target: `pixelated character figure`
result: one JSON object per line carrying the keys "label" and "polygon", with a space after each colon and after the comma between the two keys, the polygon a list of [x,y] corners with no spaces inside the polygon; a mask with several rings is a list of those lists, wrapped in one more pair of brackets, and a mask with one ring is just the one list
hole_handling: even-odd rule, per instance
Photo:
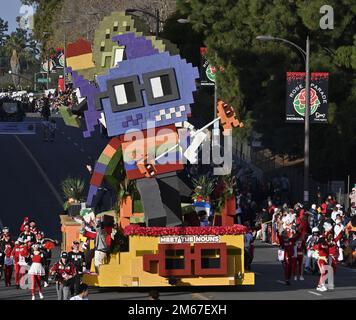
{"label": "pixelated character figure", "polygon": [[[115,148],[122,147],[125,168],[128,179],[135,180],[140,194],[145,214],[145,221],[147,226],[178,226],[182,224],[181,202],[180,198],[182,181],[177,177],[177,172],[184,169],[182,158],[178,148],[173,149],[179,142],[176,124],[187,121],[190,111],[190,105],[193,101],[193,93],[196,89],[195,81],[198,77],[198,71],[179,56],[170,56],[168,52],[160,53],[152,52],[152,54],[134,59],[121,61],[119,67],[110,69],[108,75],[100,76],[97,79],[101,92],[97,97],[97,108],[104,114],[108,135],[117,138],[112,141],[111,147]],[[93,174],[87,204],[90,204],[103,180],[100,163],[104,158],[99,159]],[[158,160],[156,159],[170,147],[174,147],[168,156]],[[109,148],[103,152],[108,156],[116,151]]]}
{"label": "pixelated character figure", "polygon": [[[95,70],[100,69],[96,78],[97,87],[84,77],[83,66],[78,65],[74,52],[69,50],[72,62],[66,60],[72,71],[74,85],[87,100],[88,114],[84,113],[87,123],[89,116],[91,125],[94,119],[106,127],[108,136],[112,138],[96,163],[90,183],[87,206],[91,206],[101,187],[108,170],[119,163],[117,154],[122,151],[126,175],[129,180],[135,180],[143,206],[146,226],[182,226],[181,196],[189,196],[191,191],[177,174],[185,168],[179,145],[178,127],[190,130],[191,145],[187,150],[193,159],[199,146],[206,136],[202,129],[195,131],[193,126],[187,122],[191,112],[190,105],[194,102],[193,93],[196,89],[196,80],[199,76],[197,69],[178,55],[172,56],[156,43],[158,40],[151,37],[145,37],[136,32],[122,32],[117,35],[110,34],[110,29],[106,29],[105,41],[95,41],[94,54]],[[226,106],[224,110],[220,110],[220,115],[217,121],[223,120],[224,131],[236,125],[235,113]],[[106,55],[98,53],[98,43],[103,47],[102,52],[106,52],[110,36],[113,43],[109,46],[113,49]],[[85,50],[79,50],[78,55],[88,57],[89,47]],[[116,23],[120,26],[120,18]],[[91,135],[87,131],[85,136]],[[107,57],[110,62],[108,66]],[[95,107],[93,111],[93,100]]]}

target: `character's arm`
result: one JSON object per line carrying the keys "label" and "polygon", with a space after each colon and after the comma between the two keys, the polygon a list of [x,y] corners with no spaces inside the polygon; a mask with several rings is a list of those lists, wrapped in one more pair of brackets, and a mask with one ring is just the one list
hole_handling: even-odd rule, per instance
{"label": "character's arm", "polygon": [[93,200],[99,189],[102,185],[107,167],[110,161],[114,156],[118,150],[121,144],[120,138],[116,137],[111,139],[109,143],[103,151],[96,164],[90,181],[90,186],[89,191],[86,202],[87,206],[92,207]]}

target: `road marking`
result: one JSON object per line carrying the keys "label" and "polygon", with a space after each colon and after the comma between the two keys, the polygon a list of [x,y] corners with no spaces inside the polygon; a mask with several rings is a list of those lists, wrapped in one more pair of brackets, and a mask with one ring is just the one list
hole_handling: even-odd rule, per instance
{"label": "road marking", "polygon": [[84,152],[84,149],[82,148],[79,150],[82,152]]}
{"label": "road marking", "polygon": [[77,146],[78,146],[78,143],[74,142],[74,145]]}
{"label": "road marking", "polygon": [[37,168],[39,172],[51,190],[56,199],[60,205],[61,206],[63,205],[63,201],[60,195],[56,189],[53,185],[43,169],[31,152],[23,142],[17,135],[14,135],[15,138],[23,148],[28,155],[31,159]]}
{"label": "road marking", "polygon": [[195,297],[199,299],[200,300],[211,300],[210,298],[205,296],[205,295],[198,293],[193,293],[192,295],[193,299]]}
{"label": "road marking", "polygon": [[262,274],[258,272],[254,272],[255,274],[261,276]]}
{"label": "road marking", "polygon": [[71,140],[71,137],[67,137],[68,140]]}
{"label": "road marking", "polygon": [[307,292],[318,296],[322,296],[322,294],[316,292],[310,291]]}
{"label": "road marking", "polygon": [[281,284],[285,284],[285,281],[279,280],[276,281],[276,282]]}
{"label": "road marking", "polygon": [[63,136],[65,132],[63,131],[61,133]]}

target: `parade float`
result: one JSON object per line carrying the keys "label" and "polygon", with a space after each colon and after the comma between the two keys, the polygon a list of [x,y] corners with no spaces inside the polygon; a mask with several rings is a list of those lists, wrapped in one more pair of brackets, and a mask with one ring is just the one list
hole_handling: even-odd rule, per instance
{"label": "parade float", "polygon": [[[119,234],[126,239],[126,244],[116,246],[108,255],[107,261],[96,270],[92,264],[89,273],[83,275],[83,281],[91,286],[112,287],[213,286],[254,285],[254,273],[244,271],[244,240],[245,226],[234,224],[236,209],[235,197],[225,180],[213,204],[205,186],[189,187],[180,174],[184,169],[183,157],[191,163],[196,163],[200,146],[208,137],[206,130],[216,122],[220,122],[224,136],[231,136],[233,128],[243,127],[236,117],[232,107],[221,101],[217,104],[217,118],[199,130],[189,123],[198,70],[179,56],[177,49],[167,41],[145,35],[136,28],[134,19],[122,12],[114,12],[100,23],[95,33],[94,47],[83,38],[67,46],[67,72],[71,73],[80,103],[72,109],[61,107],[61,113],[66,125],[80,127],[85,119],[84,137],[89,138],[97,125],[105,127],[110,140],[97,161],[93,170],[85,206],[77,217],[61,216],[63,238],[62,249],[70,247],[71,239],[78,237],[94,249],[95,232],[87,226],[102,216],[108,236],[108,244],[112,244],[110,235]],[[95,212],[91,209],[102,191],[104,183],[118,193],[118,209],[107,212]],[[199,220],[192,223],[191,217],[202,212],[208,216],[214,211],[214,219],[204,226]]]}

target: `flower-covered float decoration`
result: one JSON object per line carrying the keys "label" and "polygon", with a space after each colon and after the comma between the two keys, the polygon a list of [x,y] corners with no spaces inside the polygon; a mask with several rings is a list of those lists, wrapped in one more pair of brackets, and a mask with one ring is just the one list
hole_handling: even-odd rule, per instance
{"label": "flower-covered float decoration", "polygon": [[109,264],[101,265],[99,274],[84,274],[83,281],[90,286],[111,287],[131,287],[135,286],[144,287],[187,286],[221,286],[254,285],[254,273],[245,271],[244,264],[244,239],[245,227],[241,225],[210,227],[143,227],[131,225],[124,228],[124,234],[129,238],[129,245],[126,251],[122,250],[111,254]]}

